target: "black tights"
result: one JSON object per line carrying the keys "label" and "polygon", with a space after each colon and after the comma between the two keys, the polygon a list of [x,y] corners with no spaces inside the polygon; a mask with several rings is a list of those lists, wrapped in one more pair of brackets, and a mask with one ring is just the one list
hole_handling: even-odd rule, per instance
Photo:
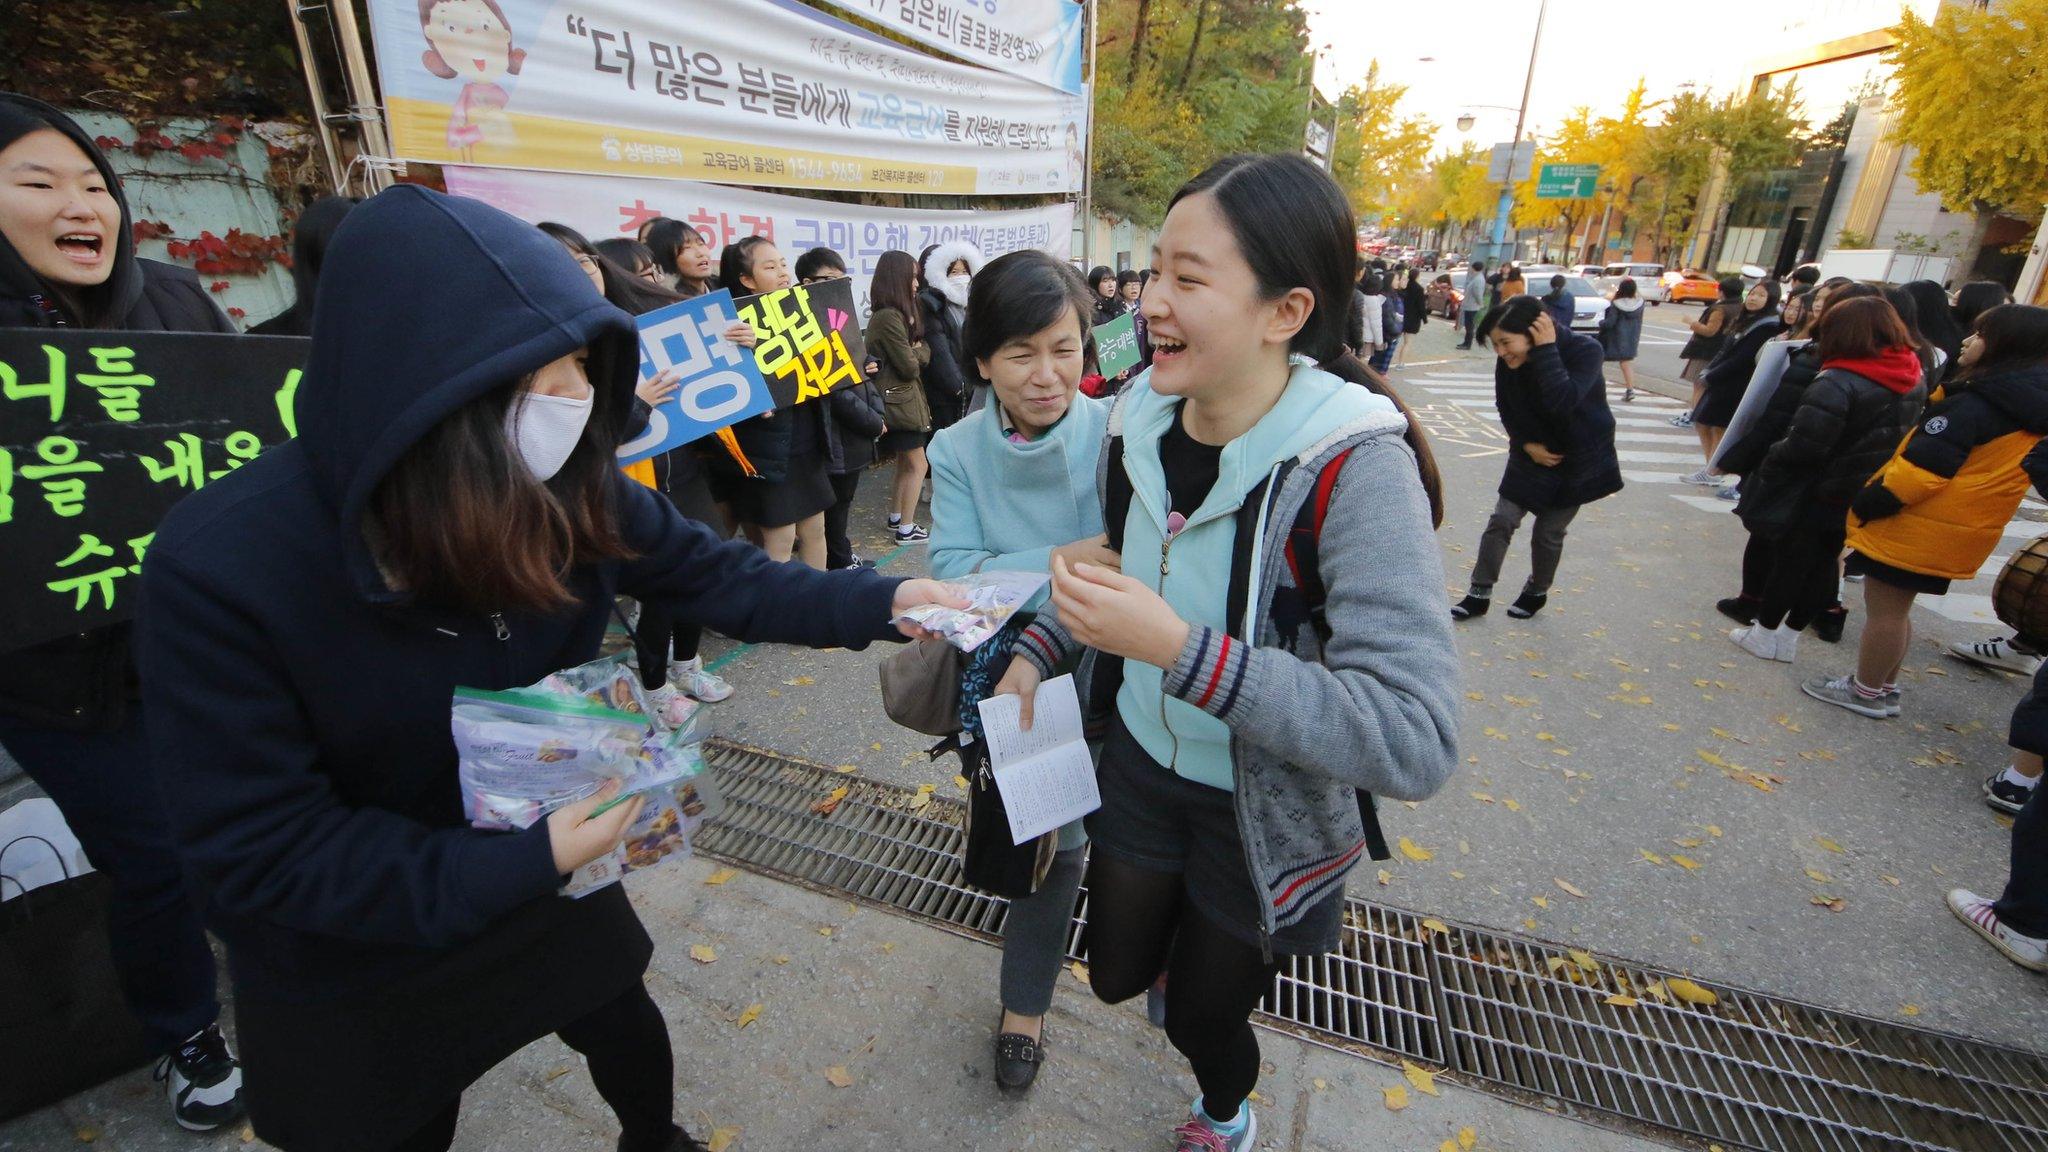
{"label": "black tights", "polygon": [[665,610],[643,601],[639,620],[634,632],[636,655],[644,690],[653,691],[667,683],[667,666],[670,660],[684,663],[697,657],[703,629],[698,625],[681,623]]}
{"label": "black tights", "polygon": [[1228,934],[1186,900],[1181,875],[1142,869],[1096,852],[1088,872],[1089,906],[1086,940],[1092,990],[1106,1003],[1119,1003],[1151,988],[1163,971],[1167,976],[1166,1032],[1171,1043],[1188,1060],[1202,1092],[1204,1109],[1213,1120],[1230,1121],[1258,1081],[1261,1054],[1248,1017],[1275,980],[1278,965],[1263,960],[1259,949]]}
{"label": "black tights", "polygon": [[[635,984],[629,991],[558,1031],[560,1039],[585,1058],[594,1086],[622,1123],[619,1152],[662,1152],[670,1147],[679,1129],[673,1122],[673,1060],[666,1024],[643,984]],[[445,1152],[453,1143],[460,1107],[459,1095],[422,1128],[392,1148],[391,1152]]]}

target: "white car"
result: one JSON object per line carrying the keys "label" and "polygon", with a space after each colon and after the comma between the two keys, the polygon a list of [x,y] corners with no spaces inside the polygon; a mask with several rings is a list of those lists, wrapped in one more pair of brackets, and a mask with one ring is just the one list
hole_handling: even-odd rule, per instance
{"label": "white car", "polygon": [[1604,270],[1602,265],[1583,264],[1571,266],[1568,274],[1586,279],[1590,281],[1596,279],[1602,275]]}
{"label": "white car", "polygon": [[1609,264],[1590,278],[1603,295],[1612,295],[1623,279],[1634,279],[1638,296],[1651,304],[1660,304],[1669,300],[1669,286],[1666,280],[1666,266],[1658,263],[1632,262]]}
{"label": "white car", "polygon": [[1591,282],[1580,276],[1568,276],[1564,289],[1574,297],[1574,315],[1571,327],[1576,331],[1597,331],[1609,308],[1609,303]]}

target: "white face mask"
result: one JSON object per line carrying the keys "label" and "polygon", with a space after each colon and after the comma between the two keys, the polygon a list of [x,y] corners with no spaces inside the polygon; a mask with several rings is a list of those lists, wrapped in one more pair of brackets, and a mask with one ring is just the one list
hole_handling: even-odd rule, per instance
{"label": "white face mask", "polygon": [[962,273],[949,276],[948,281],[952,286],[964,293],[971,285],[971,275]]}
{"label": "white face mask", "polygon": [[526,467],[536,479],[544,482],[552,478],[565,464],[579,443],[592,411],[592,398],[581,399],[525,392],[509,408],[505,417],[505,434]]}

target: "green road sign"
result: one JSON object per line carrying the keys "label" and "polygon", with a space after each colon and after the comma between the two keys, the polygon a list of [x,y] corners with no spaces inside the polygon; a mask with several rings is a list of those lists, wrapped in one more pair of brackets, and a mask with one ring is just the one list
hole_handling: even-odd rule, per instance
{"label": "green road sign", "polygon": [[1601,169],[1598,164],[1548,164],[1540,166],[1537,193],[1538,199],[1582,199],[1595,197]]}

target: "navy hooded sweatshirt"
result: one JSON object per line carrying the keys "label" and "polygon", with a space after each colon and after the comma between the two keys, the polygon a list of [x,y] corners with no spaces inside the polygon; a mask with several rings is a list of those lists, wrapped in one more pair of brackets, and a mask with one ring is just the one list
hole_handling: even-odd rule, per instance
{"label": "navy hooded sweatshirt", "polygon": [[[361,204],[334,235],[315,304],[312,355],[296,401],[299,437],[182,501],[161,525],[146,560],[140,654],[146,721],[181,852],[212,924],[226,942],[239,995],[312,1002],[390,986],[456,948],[490,936],[507,947],[507,962],[546,966],[544,986],[571,987],[647,960],[646,938],[616,889],[575,902],[552,895],[559,886],[545,823],[515,834],[474,830],[464,823],[449,718],[454,688],[510,689],[596,657],[615,593],[630,594],[737,639],[856,648],[895,635],[888,622],[896,581],[858,570],[823,573],[768,557],[683,518],[666,498],[613,472],[615,510],[635,559],[577,566],[566,577],[577,603],[561,611],[476,615],[415,603],[386,585],[360,526],[374,490],[403,452],[451,412],[587,344],[617,369],[591,383],[617,396],[609,408],[624,418],[634,380],[633,319],[601,298],[560,243],[493,207],[402,185]],[[558,924],[595,917],[580,946],[540,956],[521,946],[535,921]]]}

